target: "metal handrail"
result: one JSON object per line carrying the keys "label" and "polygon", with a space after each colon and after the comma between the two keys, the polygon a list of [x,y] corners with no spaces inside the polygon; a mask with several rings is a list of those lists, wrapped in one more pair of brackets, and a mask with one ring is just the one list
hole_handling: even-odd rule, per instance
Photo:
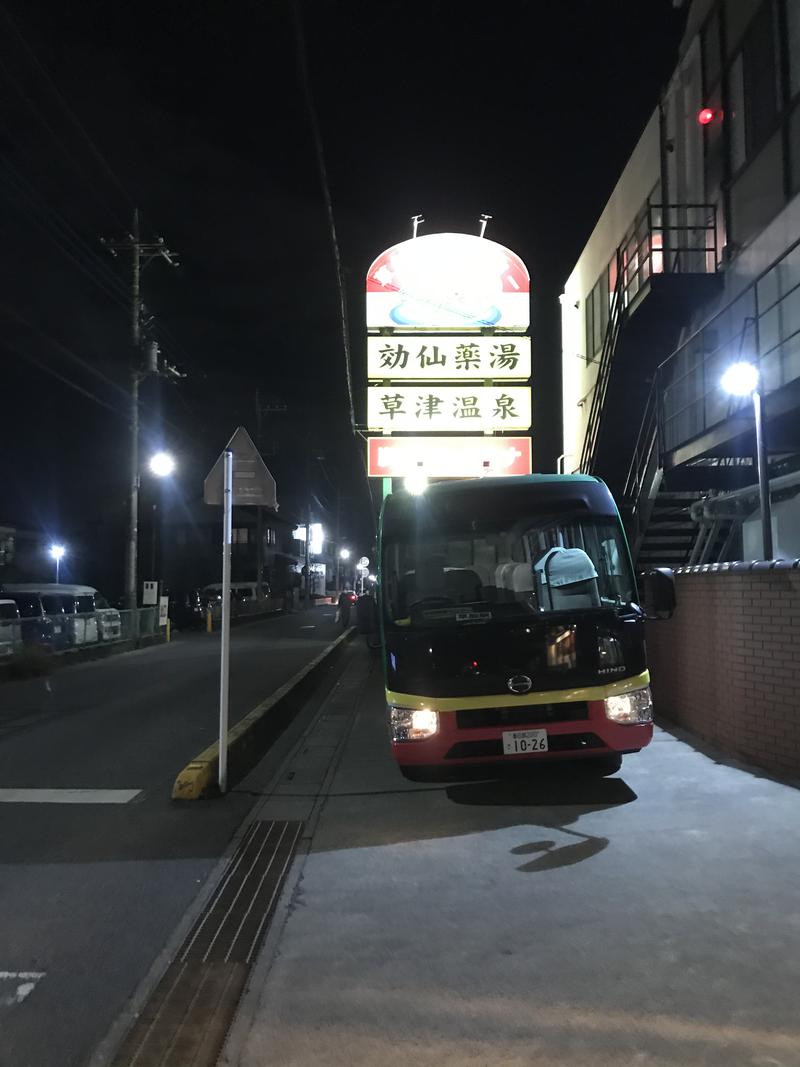
{"label": "metal handrail", "polygon": [[[616,250],[616,281],[589,412],[579,468],[584,473],[594,473],[596,447],[607,391],[613,355],[617,342],[623,314],[654,274],[668,273],[675,274],[687,272],[683,268],[688,254],[704,257],[704,270],[691,273],[714,273],[718,263],[716,208],[713,204],[648,204],[645,215],[636,219],[633,232]],[[704,212],[704,221],[697,223],[673,223],[674,212]],[[704,235],[701,243],[676,244],[671,235],[678,233]],[[653,234],[662,234],[661,248],[653,248]],[[662,256],[658,270],[653,270],[654,252]],[[638,229],[641,223],[645,224],[644,232],[640,235]],[[658,224],[654,216],[659,213]]]}
{"label": "metal handrail", "polygon": [[643,488],[644,477],[651,461],[653,450],[656,446],[658,435],[658,396],[659,390],[658,375],[651,384],[633,454],[624,485],[623,499],[637,502]]}

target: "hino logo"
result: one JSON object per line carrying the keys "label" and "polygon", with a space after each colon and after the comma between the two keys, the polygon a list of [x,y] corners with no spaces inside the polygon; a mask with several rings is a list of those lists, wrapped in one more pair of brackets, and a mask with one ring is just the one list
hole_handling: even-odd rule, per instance
{"label": "hino logo", "polygon": [[532,680],[529,676],[522,674],[511,676],[507,681],[507,687],[512,693],[519,694],[523,694],[530,691],[533,684]]}

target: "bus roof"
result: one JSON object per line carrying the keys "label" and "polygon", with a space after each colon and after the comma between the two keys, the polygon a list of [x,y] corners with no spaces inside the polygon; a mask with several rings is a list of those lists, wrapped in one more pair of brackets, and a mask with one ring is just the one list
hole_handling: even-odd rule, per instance
{"label": "bus roof", "polygon": [[390,523],[394,520],[405,521],[413,514],[426,514],[432,520],[439,507],[473,512],[491,501],[491,510],[515,512],[534,508],[555,506],[559,509],[573,507],[598,515],[616,516],[618,511],[610,491],[603,481],[593,476],[581,475],[540,475],[470,479],[456,479],[431,483],[422,494],[415,496],[404,492],[391,494],[384,501],[383,520]]}

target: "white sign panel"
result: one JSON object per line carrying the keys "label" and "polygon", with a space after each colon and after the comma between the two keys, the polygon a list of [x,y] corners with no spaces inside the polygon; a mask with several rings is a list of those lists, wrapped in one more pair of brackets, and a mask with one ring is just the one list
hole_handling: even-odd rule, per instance
{"label": "white sign panel", "polygon": [[462,386],[371,386],[368,390],[368,428],[375,431],[428,433],[433,432],[478,432],[527,430],[531,424],[531,390],[527,387],[499,385],[491,387],[468,385]]}
{"label": "white sign panel", "polygon": [[531,374],[531,341],[528,337],[492,336],[428,337],[396,336],[368,336],[368,375],[369,379],[414,380],[486,380],[527,380]]}
{"label": "white sign panel", "polygon": [[169,605],[169,596],[163,596],[159,598],[159,626],[163,627],[167,626]]}
{"label": "white sign panel", "polygon": [[367,276],[367,329],[391,328],[403,332],[441,330],[453,332],[474,331],[491,327],[503,331],[525,333],[530,323],[530,281],[527,269],[518,255],[501,245],[478,236],[460,233],[439,233],[414,238],[387,249],[372,263]]}
{"label": "white sign panel", "polygon": [[157,581],[146,581],[143,583],[142,606],[153,606],[157,605],[159,596]]}
{"label": "white sign panel", "polygon": [[[232,502],[234,506],[246,505],[265,506],[277,511],[276,483],[252,440],[244,427],[238,427],[224,450],[233,452],[233,475]],[[223,505],[223,485],[224,451],[217,460],[204,481],[204,500],[206,504]]]}
{"label": "white sign panel", "polygon": [[484,476],[510,476],[529,475],[532,471],[532,447],[530,437],[477,437],[371,437],[368,442],[368,476],[373,477],[405,477],[413,473],[420,473],[430,478],[472,478]]}

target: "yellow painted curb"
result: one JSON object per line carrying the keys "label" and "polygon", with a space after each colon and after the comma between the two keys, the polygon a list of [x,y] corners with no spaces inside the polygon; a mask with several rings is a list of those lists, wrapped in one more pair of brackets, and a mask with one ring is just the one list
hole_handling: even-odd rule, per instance
{"label": "yellow painted curb", "polygon": [[[230,768],[237,746],[241,748],[241,742],[260,720],[312,671],[318,666],[342,643],[354,633],[351,627],[342,634],[323,651],[282,686],[254,708],[228,731],[228,759]],[[185,766],[176,777],[171,794],[172,799],[183,800],[197,800],[211,792],[216,785],[218,777],[219,742],[214,742]]]}

